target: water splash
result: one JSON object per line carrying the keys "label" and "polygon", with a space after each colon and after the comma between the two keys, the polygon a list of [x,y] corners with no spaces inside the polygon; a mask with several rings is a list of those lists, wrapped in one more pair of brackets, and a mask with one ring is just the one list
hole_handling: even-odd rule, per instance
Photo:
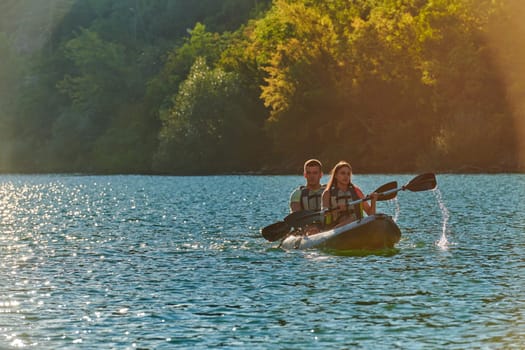
{"label": "water splash", "polygon": [[386,203],[388,207],[388,212],[393,212],[392,217],[393,221],[397,223],[400,213],[400,206],[397,197],[393,199],[386,202]]}
{"label": "water splash", "polygon": [[437,187],[433,192],[438,202],[440,209],[441,210],[443,219],[442,224],[442,234],[440,238],[436,243],[437,246],[444,250],[448,250],[449,242],[446,235],[447,230],[447,226],[449,218],[449,212],[444,203],[441,192]]}
{"label": "water splash", "polygon": [[398,219],[400,214],[400,207],[399,202],[397,198],[398,197],[396,197],[393,202],[395,209],[393,218],[394,222],[397,222]]}

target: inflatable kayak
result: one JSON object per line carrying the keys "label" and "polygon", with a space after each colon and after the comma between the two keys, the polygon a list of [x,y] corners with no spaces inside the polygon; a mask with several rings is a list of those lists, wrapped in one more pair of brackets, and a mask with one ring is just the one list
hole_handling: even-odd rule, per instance
{"label": "inflatable kayak", "polygon": [[307,236],[293,232],[284,239],[280,246],[285,249],[304,249],[317,248],[335,250],[376,250],[393,248],[396,243],[400,241],[401,233],[399,228],[389,215],[382,214],[375,214],[339,227]]}

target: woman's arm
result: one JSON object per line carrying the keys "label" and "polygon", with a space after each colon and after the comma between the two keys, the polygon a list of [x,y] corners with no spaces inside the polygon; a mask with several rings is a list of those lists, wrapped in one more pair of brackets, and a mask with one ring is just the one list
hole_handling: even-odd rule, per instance
{"label": "woman's arm", "polygon": [[[374,215],[376,212],[376,203],[378,196],[379,195],[376,192],[370,193],[371,201],[369,205],[368,201],[363,202],[363,208],[367,215]],[[362,191],[358,187],[354,185],[354,189],[355,188],[358,195],[361,199],[365,198],[365,197]]]}
{"label": "woman's arm", "polygon": [[378,196],[379,195],[375,192],[374,192],[370,194],[371,200],[370,205],[367,201],[363,202],[363,208],[367,215],[375,215],[376,213],[376,204]]}

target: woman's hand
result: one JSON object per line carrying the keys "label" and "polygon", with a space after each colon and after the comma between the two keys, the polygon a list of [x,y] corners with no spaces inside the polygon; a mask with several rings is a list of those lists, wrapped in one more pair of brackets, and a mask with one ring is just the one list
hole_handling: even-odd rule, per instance
{"label": "woman's hand", "polygon": [[376,212],[376,202],[379,197],[379,194],[376,192],[374,192],[369,195],[369,196],[371,200],[370,207],[368,211],[367,212],[368,215],[374,215]]}

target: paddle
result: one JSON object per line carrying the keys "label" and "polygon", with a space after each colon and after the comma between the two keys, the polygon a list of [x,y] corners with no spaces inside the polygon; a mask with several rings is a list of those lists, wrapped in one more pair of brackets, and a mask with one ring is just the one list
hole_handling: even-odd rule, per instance
{"label": "paddle", "polygon": [[271,242],[275,241],[283,237],[290,232],[291,228],[287,223],[283,221],[279,221],[263,228],[261,231],[262,236],[267,240]]}
{"label": "paddle", "polygon": [[[316,211],[312,211],[309,210],[305,211],[300,211],[289,214],[288,216],[284,218],[284,222],[293,227],[300,227],[311,223],[315,221],[316,217],[321,221],[321,217],[329,210]],[[392,199],[396,197],[398,191],[394,191],[398,185],[396,181],[392,181],[381,186],[374,191],[379,195],[377,201],[383,201]],[[349,206],[357,204],[371,199],[370,195],[367,195],[366,197],[347,203]]]}
{"label": "paddle", "polygon": [[426,173],[417,176],[405,185],[401,187],[394,189],[388,190],[381,195],[389,196],[403,190],[408,190],[414,192],[424,191],[429,190],[436,188],[437,184],[436,177],[435,179],[435,174],[431,173]]}

